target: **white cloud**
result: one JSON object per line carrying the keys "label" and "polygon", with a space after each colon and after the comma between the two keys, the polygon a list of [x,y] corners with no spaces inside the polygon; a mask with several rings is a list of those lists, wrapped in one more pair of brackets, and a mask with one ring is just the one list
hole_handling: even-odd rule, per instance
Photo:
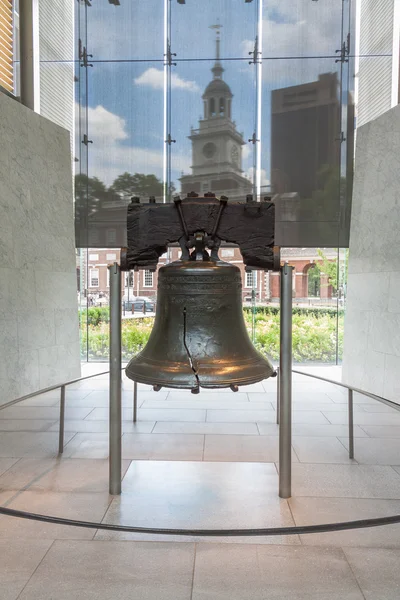
{"label": "white cloud", "polygon": [[252,153],[252,150],[249,144],[247,144],[242,147],[242,157],[243,161],[247,160]]}
{"label": "white cloud", "polygon": [[[266,170],[261,168],[260,172],[261,178],[261,187],[268,186],[270,185],[270,181],[267,176]],[[245,176],[252,181],[253,181],[253,177],[254,169],[253,167],[249,167],[245,172]]]}
{"label": "white cloud", "polygon": [[96,107],[94,108],[88,108],[89,137],[95,142],[106,142],[110,144],[128,138],[128,134],[125,130],[126,124],[126,120],[105,109],[101,104]]}
{"label": "white cloud", "polygon": [[[145,71],[138,77],[134,79],[134,83],[138,85],[148,86],[154,89],[161,90],[164,88],[164,74],[163,70],[152,67]],[[171,89],[180,89],[192,92],[199,92],[200,90],[199,86],[193,81],[182,79],[177,73],[171,73]]]}
{"label": "white cloud", "polygon": [[[340,48],[341,22],[341,3],[320,2],[316,3],[302,0],[269,0],[265,5],[263,15],[263,59],[271,58],[275,60],[263,60],[263,82],[279,88],[282,82],[293,81],[293,85],[300,83],[317,79],[319,73],[330,72],[336,69],[333,57],[329,59],[317,58],[326,56],[334,57],[336,50]],[[244,55],[254,50],[254,40],[244,40],[241,44],[241,49]]]}
{"label": "white cloud", "polygon": [[[96,107],[88,109],[89,137],[93,142],[89,147],[89,175],[97,177],[107,185],[111,185],[117,176],[124,172],[153,174],[162,179],[163,173],[163,144],[161,139],[160,150],[136,146],[121,142],[128,139],[129,135],[126,129],[126,120],[105,109],[101,104]],[[179,170],[190,171],[191,160],[189,156],[172,152],[172,169],[175,171]],[[79,116],[78,108],[76,106],[76,120]]]}

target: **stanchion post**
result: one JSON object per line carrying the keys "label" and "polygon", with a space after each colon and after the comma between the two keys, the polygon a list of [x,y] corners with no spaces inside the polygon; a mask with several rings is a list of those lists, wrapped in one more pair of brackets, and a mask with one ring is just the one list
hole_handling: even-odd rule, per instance
{"label": "stanchion post", "polygon": [[59,454],[63,454],[64,444],[64,440],[65,418],[65,394],[66,390],[65,386],[61,386],[60,393],[60,412],[59,435]]}
{"label": "stanchion post", "polygon": [[121,388],[121,271],[120,266],[116,263],[109,267],[110,303],[109,349],[110,359],[109,400],[109,492],[113,495],[121,494],[122,460],[122,449],[121,445],[122,431]]}
{"label": "stanchion post", "polygon": [[354,426],[353,403],[353,390],[349,388],[348,393],[348,412],[349,434],[349,458],[354,460]]}
{"label": "stanchion post", "polygon": [[136,422],[137,420],[137,383],[138,382],[134,381],[133,398],[133,422]]}
{"label": "stanchion post", "polygon": [[280,379],[279,386],[280,393],[279,410],[279,495],[282,499],[291,497],[291,479],[292,413],[292,285],[293,267],[286,264],[281,268],[280,279],[280,358],[279,375]]}
{"label": "stanchion post", "polygon": [[279,426],[279,422],[280,402],[280,370],[278,366],[277,371],[277,395],[276,414],[276,422]]}

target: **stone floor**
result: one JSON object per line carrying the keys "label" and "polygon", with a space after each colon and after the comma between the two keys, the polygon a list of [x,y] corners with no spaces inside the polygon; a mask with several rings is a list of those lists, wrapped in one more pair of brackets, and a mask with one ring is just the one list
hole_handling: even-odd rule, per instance
{"label": "stone floor", "polygon": [[[240,389],[238,393],[210,391],[197,396],[173,390],[156,392],[139,385],[138,424],[132,423],[132,382],[123,379],[123,493],[119,498],[108,495],[108,378],[103,375],[68,387],[67,393],[65,452],[58,458],[58,392],[52,392],[0,411],[0,503],[8,507],[76,519],[165,528],[252,528],[312,524],[400,514],[400,413],[363,396],[355,396],[355,461],[348,458],[346,393],[338,387],[295,374],[293,425],[293,496],[289,501],[278,499],[278,428],[276,424],[276,379]],[[266,600],[396,600],[400,597],[400,525],[325,534],[278,537],[203,538],[119,533],[54,525],[0,516],[0,600],[123,600],[127,599],[152,600]],[[334,378],[341,377],[338,368],[314,368],[309,370]],[[85,370],[104,369],[104,365],[88,365]]]}

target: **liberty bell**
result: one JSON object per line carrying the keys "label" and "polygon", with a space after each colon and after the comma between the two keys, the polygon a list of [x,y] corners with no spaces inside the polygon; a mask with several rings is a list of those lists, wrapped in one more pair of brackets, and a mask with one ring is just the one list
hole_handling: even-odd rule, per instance
{"label": "liberty bell", "polygon": [[203,233],[199,232],[195,234],[195,249],[191,254],[183,252],[181,259],[159,268],[156,315],[153,329],[148,342],[144,349],[130,361],[126,369],[127,377],[137,382],[152,385],[157,390],[163,387],[188,389],[197,394],[201,388],[230,388],[237,392],[238,387],[254,383],[275,375],[274,369],[270,362],[254,348],[247,332],[242,310],[241,272],[236,266],[220,260],[215,250],[209,255],[205,248]]}

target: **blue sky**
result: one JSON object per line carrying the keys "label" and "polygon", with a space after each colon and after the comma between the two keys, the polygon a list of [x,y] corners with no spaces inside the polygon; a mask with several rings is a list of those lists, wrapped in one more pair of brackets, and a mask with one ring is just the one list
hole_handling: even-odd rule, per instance
{"label": "blue sky", "polygon": [[[89,136],[94,142],[89,148],[89,174],[98,176],[108,184],[122,171],[154,173],[161,178],[163,145],[163,54],[164,0],[121,0],[121,6],[113,6],[104,0],[93,0],[92,7],[87,9],[88,21],[88,51],[93,54],[94,66],[89,69],[88,103],[89,107]],[[223,26],[221,30],[221,58],[239,58],[243,60],[222,60],[225,69],[224,78],[233,91],[233,118],[246,141],[252,135],[255,115],[254,67],[248,64],[248,53],[253,47],[256,29],[257,1],[249,4],[241,0],[186,0],[186,5],[178,5],[176,0],[171,0],[171,31],[172,51],[177,53],[178,64],[172,70],[172,135],[178,142],[172,146],[172,179],[176,181],[181,171],[190,172],[191,144],[187,138],[191,126],[197,127],[202,110],[201,94],[212,77],[211,70],[215,53],[215,32],[208,27],[219,20]],[[263,55],[272,59],[263,62],[263,146],[262,163],[265,178],[269,178],[269,146],[270,94],[272,89],[313,81],[321,73],[337,70],[334,58],[317,58],[326,55],[333,56],[336,49],[340,47],[340,23],[342,0],[263,0]],[[243,168],[247,173],[252,164],[251,147],[248,143]],[[300,60],[284,58],[298,56]]]}

